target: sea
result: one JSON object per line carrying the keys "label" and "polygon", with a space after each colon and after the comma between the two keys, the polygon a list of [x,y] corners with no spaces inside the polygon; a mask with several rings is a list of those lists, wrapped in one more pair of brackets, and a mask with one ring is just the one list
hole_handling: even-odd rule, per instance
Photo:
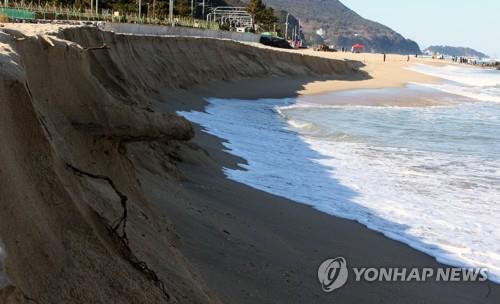
{"label": "sea", "polygon": [[[300,98],[248,100],[209,99],[205,112],[179,112],[186,118],[201,125],[205,131],[224,139],[227,151],[246,160],[238,169],[223,169],[228,178],[267,192],[294,200],[335,216],[353,220],[434,257],[440,262],[451,266],[488,268],[488,278],[500,283],[500,71],[456,66],[437,67],[419,64],[411,67],[415,71],[439,77],[444,81],[431,84],[413,83],[404,88],[340,92],[321,95],[321,102],[314,102],[314,98],[305,101]],[[355,105],[338,103],[344,99],[368,99],[374,96],[391,98],[396,95],[411,99],[413,95],[433,96],[447,100],[438,106],[416,107]]]}

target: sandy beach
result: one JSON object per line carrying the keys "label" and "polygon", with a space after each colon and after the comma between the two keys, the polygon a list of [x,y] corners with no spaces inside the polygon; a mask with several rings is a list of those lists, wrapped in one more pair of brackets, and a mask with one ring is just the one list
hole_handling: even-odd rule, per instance
{"label": "sandy beach", "polygon": [[370,79],[357,82],[341,81],[333,83],[329,82],[315,82],[308,84],[300,94],[318,94],[326,92],[359,89],[371,89],[395,87],[400,87],[412,82],[431,83],[439,80],[437,78],[414,72],[408,69],[411,65],[416,63],[429,64],[441,64],[430,59],[421,59],[410,56],[410,61],[407,61],[407,56],[392,54],[388,54],[385,63],[382,54],[346,53],[334,53],[316,52],[311,50],[307,50],[302,53],[329,58],[343,60],[351,60],[356,61],[363,65],[360,69],[370,75]]}
{"label": "sandy beach", "polygon": [[[400,88],[411,82],[433,83],[440,80],[407,69],[412,63],[429,61],[393,55],[384,63],[380,54],[317,53],[312,51],[284,52],[229,41],[175,37],[144,37],[101,33],[90,27],[60,29],[56,26],[16,25],[0,28],[0,190],[0,237],[7,255],[3,267],[10,283],[0,291],[0,302],[13,303],[280,303],[499,303],[500,287],[492,282],[474,283],[431,282],[419,283],[361,283],[352,281],[333,294],[323,292],[317,278],[318,265],[327,258],[345,256],[353,266],[442,267],[434,258],[370,230],[355,222],[334,217],[295,202],[263,192],[227,179],[222,168],[236,168],[245,161],[226,152],[221,139],[208,134],[199,127],[176,115],[176,111],[204,110],[209,97],[249,99],[310,96],[328,92],[358,89]],[[432,97],[403,105],[419,104],[432,105]]]}
{"label": "sandy beach", "polygon": [[[392,54],[387,54],[385,63],[382,54],[339,52],[319,52],[312,49],[303,49],[301,50],[290,50],[289,52],[337,60],[350,61],[354,62],[353,66],[368,74],[370,76],[360,81],[353,81],[342,79],[333,81],[325,80],[312,80],[304,86],[304,88],[296,93],[303,95],[316,95],[328,92],[362,89],[395,88],[404,86],[409,83],[415,82],[426,83],[433,83],[440,80],[438,78],[412,71],[408,68],[415,64],[422,64],[442,66],[443,65],[453,65],[456,63],[426,58],[410,56],[410,61],[406,55]],[[255,46],[262,48],[269,48],[259,45]],[[287,50],[279,50],[286,52]]]}

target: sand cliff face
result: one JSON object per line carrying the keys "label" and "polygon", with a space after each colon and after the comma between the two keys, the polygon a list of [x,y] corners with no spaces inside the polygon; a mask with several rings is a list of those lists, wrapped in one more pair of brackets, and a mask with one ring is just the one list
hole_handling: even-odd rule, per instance
{"label": "sand cliff face", "polygon": [[146,199],[139,181],[136,160],[142,155],[131,155],[129,144],[138,145],[149,152],[140,163],[159,164],[157,169],[165,179],[177,180],[180,176],[175,167],[175,155],[171,149],[190,140],[195,135],[191,124],[175,114],[154,112],[151,107],[156,103],[167,103],[176,92],[212,82],[267,77],[334,76],[353,72],[349,63],[257,48],[230,41],[173,37],[167,38],[118,35],[88,27],[69,28],[49,35],[29,35],[13,30],[0,30],[0,236],[7,255],[3,265],[9,281],[8,286],[0,291],[0,302],[74,303],[219,303],[217,296],[207,289],[178,248],[179,240],[166,214],[160,214],[151,202]]}

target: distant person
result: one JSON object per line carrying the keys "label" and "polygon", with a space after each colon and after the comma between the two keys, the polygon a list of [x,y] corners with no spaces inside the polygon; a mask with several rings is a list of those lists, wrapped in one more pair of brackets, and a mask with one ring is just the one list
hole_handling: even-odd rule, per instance
{"label": "distant person", "polygon": [[407,62],[411,61],[410,60],[410,56],[408,54],[407,58]]}
{"label": "distant person", "polygon": [[386,53],[383,53],[383,62],[386,62]]}

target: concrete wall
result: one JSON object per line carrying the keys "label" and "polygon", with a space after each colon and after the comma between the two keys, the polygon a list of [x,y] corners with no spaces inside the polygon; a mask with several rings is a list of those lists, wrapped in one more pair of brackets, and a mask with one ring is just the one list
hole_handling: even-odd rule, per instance
{"label": "concrete wall", "polygon": [[127,34],[152,35],[163,36],[176,36],[199,37],[222,39],[228,39],[237,41],[252,42],[259,42],[260,38],[260,35],[249,33],[242,33],[226,31],[221,31],[201,29],[176,26],[177,27],[154,25],[137,24],[123,23],[102,23],[98,25],[101,30],[112,31],[116,33]]}

